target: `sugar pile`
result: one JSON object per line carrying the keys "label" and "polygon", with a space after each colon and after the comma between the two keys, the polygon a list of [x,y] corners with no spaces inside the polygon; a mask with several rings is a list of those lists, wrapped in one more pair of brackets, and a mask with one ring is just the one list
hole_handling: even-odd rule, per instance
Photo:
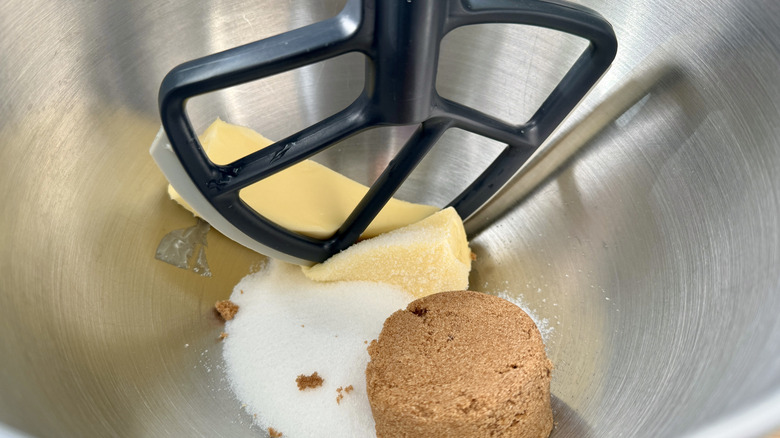
{"label": "sugar pile", "polygon": [[[404,307],[415,298],[398,288],[380,283],[359,282],[318,283],[306,278],[299,267],[272,260],[259,272],[247,276],[234,288],[230,300],[241,307],[234,319],[226,323],[223,353],[228,378],[233,391],[249,413],[256,414],[255,421],[263,428],[271,427],[290,438],[321,437],[358,437],[375,436],[374,423],[366,391],[365,370],[368,360],[367,343],[378,337],[385,320],[395,311]],[[316,372],[324,379],[321,387],[299,391],[295,379],[300,375],[310,375]],[[355,389],[349,392],[337,390],[350,385]]]}

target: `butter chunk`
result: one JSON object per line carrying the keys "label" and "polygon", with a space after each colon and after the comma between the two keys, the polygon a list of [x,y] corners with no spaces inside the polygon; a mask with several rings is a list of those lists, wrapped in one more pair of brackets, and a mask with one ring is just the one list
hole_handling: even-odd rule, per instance
{"label": "butter chunk", "polygon": [[437,292],[463,290],[468,289],[468,277],[471,266],[471,254],[462,221],[454,209],[449,207],[413,224],[355,244],[320,264],[302,268],[305,275],[314,281],[374,281],[398,286],[417,297],[423,297]]}
{"label": "butter chunk", "polygon": [[[293,232],[320,239],[329,238],[339,228],[366,193],[369,188],[309,159],[295,165],[244,189],[240,193],[241,199],[263,217]],[[272,144],[271,140],[248,128],[230,124],[218,119],[201,135],[200,140],[208,156],[215,163],[223,166]],[[361,236],[364,240],[418,221],[438,211],[436,207],[391,199]],[[194,211],[170,185],[168,191],[171,198],[196,215]]]}

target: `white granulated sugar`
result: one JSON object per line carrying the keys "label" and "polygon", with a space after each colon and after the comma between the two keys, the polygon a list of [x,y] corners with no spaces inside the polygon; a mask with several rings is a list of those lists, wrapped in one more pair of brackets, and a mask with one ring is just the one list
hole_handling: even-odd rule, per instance
{"label": "white granulated sugar", "polygon": [[549,324],[551,323],[548,318],[540,318],[534,310],[530,309],[528,305],[523,301],[522,294],[518,295],[512,294],[508,291],[502,291],[495,293],[495,295],[516,305],[522,309],[525,313],[529,315],[536,325],[546,345],[550,341],[550,337],[555,328]]}
{"label": "white granulated sugar", "polygon": [[[255,421],[263,428],[273,427],[287,438],[330,437],[375,437],[375,427],[366,391],[365,370],[369,357],[366,343],[378,337],[386,318],[415,299],[399,288],[379,283],[363,282],[317,283],[306,278],[299,267],[272,260],[263,269],[244,278],[234,289],[230,299],[239,306],[239,312],[224,327],[229,336],[223,341],[223,352],[228,379],[234,392],[249,413],[256,414]],[[310,375],[315,372],[325,381],[317,388],[300,391],[295,383],[298,375]],[[337,388],[350,386],[354,388],[337,403]]]}

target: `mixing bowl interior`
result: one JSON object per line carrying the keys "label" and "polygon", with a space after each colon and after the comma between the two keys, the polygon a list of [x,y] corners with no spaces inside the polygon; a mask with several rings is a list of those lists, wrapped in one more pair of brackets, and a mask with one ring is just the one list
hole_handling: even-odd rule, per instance
{"label": "mixing bowl interior", "polygon": [[[780,4],[771,1],[608,2],[583,1],[613,23],[621,47],[613,66],[516,181],[467,222],[477,256],[469,288],[519,298],[541,323],[555,368],[552,386],[556,437],[649,436],[758,436],[780,426],[780,168],[780,80]],[[264,436],[227,387],[217,338],[222,326],[211,306],[264,259],[210,230],[207,255],[213,276],[208,278],[154,260],[156,245],[167,232],[196,224],[193,217],[167,199],[164,178],[147,153],[159,125],[155,96],[163,75],[178,63],[334,16],[344,1],[218,1],[50,2],[38,0],[8,3],[0,17],[0,166],[0,185],[6,189],[0,211],[0,422],[34,436]],[[444,39],[437,88],[441,94],[520,124],[531,114],[585,46],[581,40],[547,31],[500,24],[459,29]],[[237,88],[193,99],[189,113],[199,129],[216,117],[247,125],[276,140],[345,107],[363,86],[363,55],[349,55]],[[501,145],[459,130],[448,133],[397,194],[403,199],[444,205],[499,153]],[[370,184],[411,132],[407,126],[362,133],[316,158],[361,182]]]}

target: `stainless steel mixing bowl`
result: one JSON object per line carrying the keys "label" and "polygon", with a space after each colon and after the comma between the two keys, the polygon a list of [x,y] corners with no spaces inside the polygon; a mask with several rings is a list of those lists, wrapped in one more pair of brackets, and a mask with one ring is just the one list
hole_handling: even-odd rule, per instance
{"label": "stainless steel mixing bowl", "polygon": [[[518,296],[553,330],[548,337],[549,354],[556,365],[553,384],[556,437],[762,436],[780,425],[780,41],[780,3],[773,1],[584,1],[613,23],[621,45],[613,67],[512,185],[468,223],[477,259],[470,287]],[[146,151],[159,126],[155,93],[164,73],[180,62],[317,21],[339,12],[341,1],[9,1],[0,6],[0,183],[4,190],[0,214],[0,420],[10,428],[40,436],[262,436],[226,386],[217,335],[222,327],[210,308],[263,258],[210,231],[207,255],[214,277],[208,278],[154,260],[155,249],[163,234],[195,224],[193,217],[166,199],[164,180]],[[548,31],[498,25],[459,29],[443,41],[439,93],[516,122],[524,121],[567,69],[585,43]],[[355,54],[192,101],[193,123],[201,129],[217,115],[279,138],[345,107],[362,86],[362,56]],[[444,203],[497,154],[500,145],[456,131],[449,133],[398,194],[408,200]],[[358,180],[369,183],[409,133],[409,128],[387,128],[351,139],[318,159]]]}

